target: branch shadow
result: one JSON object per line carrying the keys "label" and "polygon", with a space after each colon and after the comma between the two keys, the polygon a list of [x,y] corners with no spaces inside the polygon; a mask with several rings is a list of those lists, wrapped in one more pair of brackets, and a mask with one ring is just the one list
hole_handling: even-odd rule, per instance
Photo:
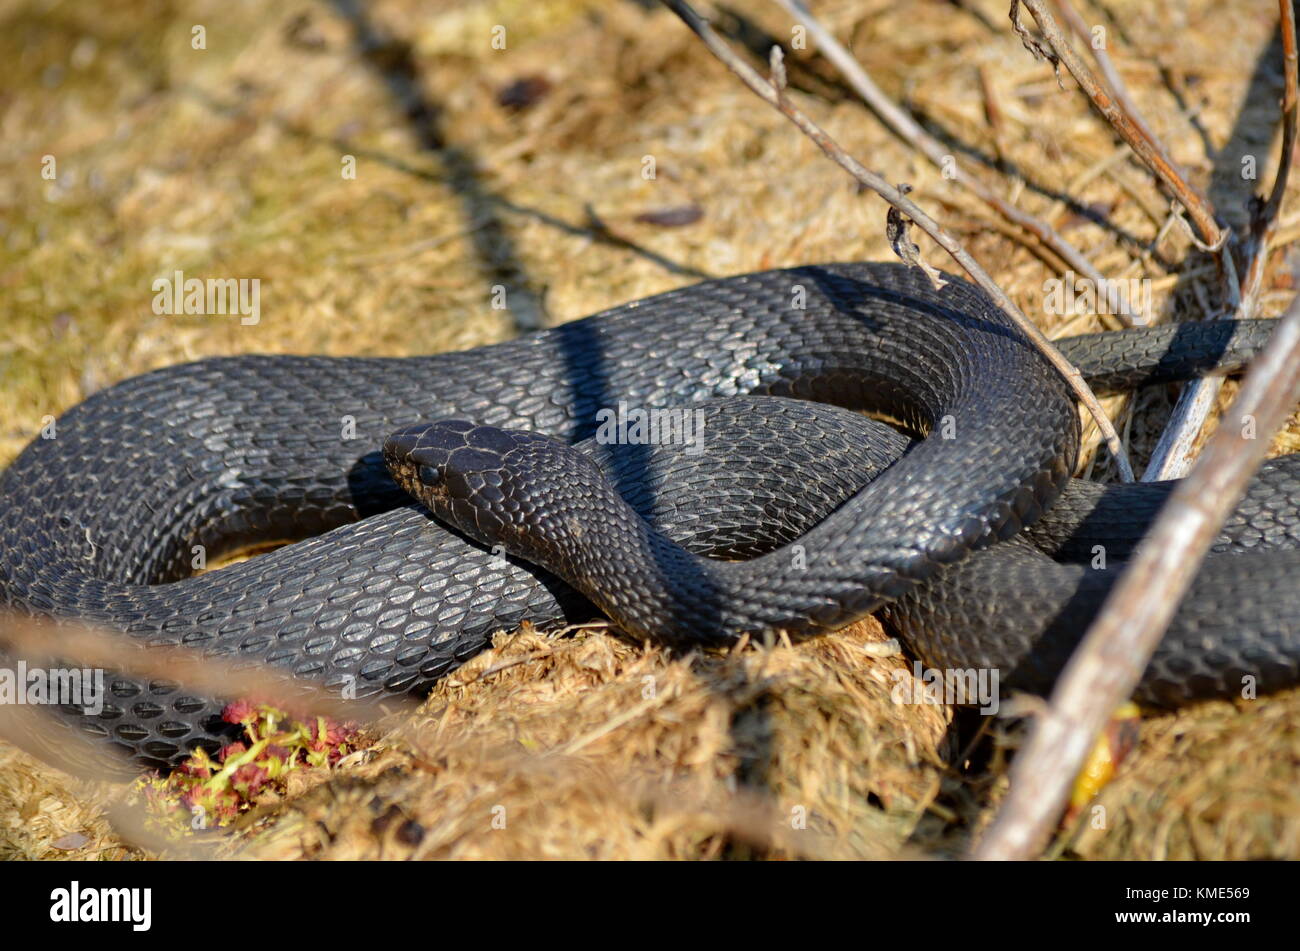
{"label": "branch shadow", "polygon": [[494,194],[480,179],[475,155],[467,147],[450,142],[443,128],[443,107],[424,92],[414,51],[406,40],[387,34],[368,17],[360,0],[330,0],[332,7],[352,25],[354,46],[364,62],[384,81],[395,103],[404,113],[424,148],[438,155],[446,174],[446,182],[460,197],[476,254],[491,281],[504,287],[507,306],[520,332],[541,328],[547,323],[543,294],[529,275],[499,214]]}
{"label": "branch shadow", "polygon": [[[628,251],[670,273],[702,280],[712,276],[707,272],[682,264],[612,231],[589,213],[586,223],[581,224],[570,222],[549,213],[490,192],[485,192],[480,197],[484,203],[507,213],[532,220],[569,236],[585,238],[599,244]],[[412,164],[397,156],[354,144],[339,136],[323,135],[273,115],[266,119],[283,133],[316,145],[325,145],[341,153],[354,155],[420,180],[441,185],[446,184],[448,178]],[[214,112],[226,116],[257,120],[236,104],[220,100],[207,90],[193,85],[176,87],[176,94],[187,96]]]}

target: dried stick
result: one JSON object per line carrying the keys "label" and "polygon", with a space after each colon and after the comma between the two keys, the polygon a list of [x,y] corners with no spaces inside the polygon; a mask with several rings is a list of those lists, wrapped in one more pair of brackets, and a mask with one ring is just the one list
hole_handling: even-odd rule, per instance
{"label": "dried stick", "polygon": [[[1202,245],[1208,250],[1219,251],[1226,242],[1229,233],[1216,222],[1212,205],[1207,198],[1187,183],[1158,141],[1144,133],[1120,105],[1116,97],[1109,95],[1084,61],[1071,46],[1042,0],[1012,0],[1010,11],[1011,23],[1027,49],[1036,56],[1049,62],[1056,68],[1063,63],[1097,109],[1187,211],[1200,235]],[[1029,9],[1042,32],[1046,45],[1031,34],[1021,21],[1019,7],[1022,2]]]}
{"label": "dried stick", "polygon": [[[1295,13],[1291,0],[1280,0],[1280,31],[1283,45],[1285,86],[1282,103],[1283,138],[1280,158],[1272,190],[1267,201],[1256,200],[1253,205],[1251,225],[1242,249],[1245,272],[1236,306],[1221,316],[1243,319],[1256,316],[1270,247],[1288,180],[1297,140],[1297,50]],[[1190,464],[1193,445],[1210,414],[1223,384],[1223,377],[1213,376],[1195,380],[1184,387],[1143,475],[1144,481],[1175,478],[1184,474]]]}
{"label": "dried stick", "polygon": [[1086,43],[1105,81],[1116,101],[1143,135],[1153,142],[1158,142],[1157,136],[1146,122],[1103,43],[1099,48],[1094,42],[1092,34],[1086,22],[1068,0],[1056,0],[1056,5],[1064,20],[1079,38]]}
{"label": "dried stick", "polygon": [[1078,274],[1104,287],[1105,282],[1101,274],[1083,253],[1043,220],[1018,208],[998,195],[984,180],[965,171],[957,161],[956,157],[880,89],[850,51],[818,20],[802,0],[773,0],[776,4],[805,26],[822,52],[877,115],[895,134],[921,152],[950,179],[966,188],[1006,218],[1034,236],[1053,251]]}
{"label": "dried stick", "polygon": [[87,623],[70,624],[0,613],[0,647],[25,658],[58,658],[77,665],[110,670],[137,677],[182,683],[192,690],[219,697],[266,698],[311,713],[330,716],[342,720],[374,723],[396,712],[411,713],[418,709],[418,702],[395,696],[346,700],[316,682],[299,679],[279,669],[206,656],[200,650],[181,646],[150,645],[147,649],[127,634]]}
{"label": "dried stick", "polygon": [[1011,770],[1011,789],[998,815],[973,853],[977,859],[1027,859],[1037,855],[1048,839],[1066,801],[1071,784],[1111,712],[1131,694],[1224,519],[1244,493],[1248,481],[1268,450],[1268,436],[1279,428],[1300,397],[1300,301],[1297,297],[1248,373],[1227,418],[1234,420],[1254,419],[1260,438],[1246,438],[1236,424],[1219,427],[1187,477],[1178,484],[1139,550],[1107,598],[1099,616],[1072,657]]}
{"label": "dried stick", "polygon": [[878,194],[893,207],[893,215],[902,215],[916,224],[950,255],[977,284],[988,293],[1054,366],[1090,412],[1104,436],[1124,481],[1132,481],[1132,471],[1123,446],[1111,422],[1077,370],[1021,311],[953,235],[907,198],[903,190],[892,187],[883,177],[861,165],[790,101],[785,92],[779,55],[774,55],[774,78],[769,82],[735,54],[702,17],[684,0],[662,0],[703,42],[709,50],[756,94],[788,118],[828,156],[862,184]]}
{"label": "dried stick", "polygon": [[[384,731],[387,738],[407,742],[417,759],[435,754],[416,717],[421,704],[411,697],[388,695],[347,700],[320,683],[298,679],[276,668],[250,667],[248,663],[204,655],[200,650],[179,646],[151,645],[147,648],[124,633],[86,623],[57,622],[0,612],[0,647],[11,654],[30,659],[60,658],[60,663],[110,670],[133,676],[175,682],[208,696],[267,700],[298,715],[323,715]],[[124,760],[117,771],[108,766],[97,746],[81,737],[72,743],[73,733],[47,717],[26,716],[24,707],[0,705],[0,737],[69,773],[104,779],[116,771],[119,779],[139,773]]]}

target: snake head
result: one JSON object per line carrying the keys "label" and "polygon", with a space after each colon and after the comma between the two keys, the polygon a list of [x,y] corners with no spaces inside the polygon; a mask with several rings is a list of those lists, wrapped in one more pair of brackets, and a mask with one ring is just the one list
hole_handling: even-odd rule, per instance
{"label": "snake head", "polygon": [[556,469],[551,459],[577,455],[582,465],[595,466],[558,441],[539,434],[479,425],[459,419],[404,427],[387,437],[383,451],[386,465],[398,484],[440,519],[486,545],[504,544],[508,550],[516,551],[515,541],[535,510],[544,507],[547,496],[544,481],[539,495],[534,486],[536,473]]}

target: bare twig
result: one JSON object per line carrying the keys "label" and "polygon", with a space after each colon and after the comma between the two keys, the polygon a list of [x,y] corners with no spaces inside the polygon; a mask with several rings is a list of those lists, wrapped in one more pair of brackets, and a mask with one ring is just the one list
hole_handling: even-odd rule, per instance
{"label": "bare twig", "polygon": [[1064,20],[1074,32],[1088,47],[1116,101],[1141,133],[1153,142],[1158,141],[1157,137],[1146,121],[1113,62],[1104,42],[1100,45],[1096,43],[1092,32],[1083,18],[1068,0],[1056,0],[1056,5]]}
{"label": "bare twig", "polygon": [[79,790],[79,798],[91,798],[124,845],[157,852],[171,859],[210,860],[220,840],[182,839],[171,840],[152,830],[143,803],[130,804],[130,781],[141,772],[123,761],[119,764],[105,759],[102,745],[85,733],[68,729],[29,705],[6,704],[0,711],[0,740],[21,749],[45,763],[80,780],[98,784],[97,788]]}
{"label": "bare twig", "polygon": [[[998,99],[997,92],[992,76],[993,70],[989,64],[980,64],[977,70],[980,80],[985,116],[988,122],[993,141],[994,150],[998,167],[1006,172],[1010,161],[1010,153],[1007,147],[1006,120],[1005,114]],[[1008,173],[1016,184],[1023,184],[1023,178],[1017,174]]]}
{"label": "bare twig", "polygon": [[376,723],[396,713],[416,711],[417,704],[406,698],[389,696],[379,699],[344,700],[323,686],[274,669],[206,656],[198,649],[150,644],[147,649],[128,635],[86,624],[70,624],[0,614],[0,647],[27,659],[58,658],[63,662],[120,672],[132,676],[180,683],[197,692],[233,699],[243,697],[273,698],[279,703],[343,720]]}
{"label": "bare twig", "polygon": [[[1283,148],[1268,201],[1254,200],[1251,226],[1242,250],[1245,272],[1240,291],[1235,297],[1234,306],[1222,315],[1242,319],[1256,316],[1268,257],[1297,142],[1297,50],[1295,13],[1291,0],[1280,0],[1280,30],[1283,46],[1285,86],[1282,103]],[[1195,380],[1184,387],[1143,476],[1144,481],[1175,478],[1184,474],[1190,464],[1193,445],[1213,408],[1224,379],[1216,376]]]}
{"label": "bare twig", "polygon": [[1237,425],[1220,426],[1188,476],[1175,489],[1138,552],[1108,596],[1099,615],[1058,681],[1047,710],[1037,718],[1026,746],[1018,753],[1011,771],[1011,788],[998,816],[973,853],[979,859],[1029,859],[1038,853],[1049,837],[1068,796],[1070,786],[1112,710],[1130,696],[1223,521],[1244,493],[1246,484],[1266,453],[1269,438],[1300,398],[1300,301],[1297,297],[1251,368],[1227,417],[1233,421],[1253,418],[1258,438],[1245,438]]}
{"label": "bare twig", "polygon": [[[28,618],[0,612],[0,646],[28,660],[56,657],[63,663],[119,671],[141,677],[181,683],[192,689],[215,696],[276,698],[278,702],[345,720],[361,720],[373,724],[399,710],[415,710],[415,703],[397,697],[383,701],[344,702],[321,687],[263,668],[255,669],[207,657],[192,648],[152,646],[145,651],[127,635],[93,626]],[[0,738],[70,775],[101,782],[121,783],[140,774],[140,768],[125,759],[107,758],[102,744],[24,704],[0,704]],[[127,803],[124,789],[118,787],[104,811],[119,836],[136,847],[166,853],[170,858],[208,859],[217,841],[173,841],[151,830],[142,806]]]}
{"label": "bare twig", "polygon": [[966,188],[1007,219],[1031,234],[1057,254],[1076,273],[1104,286],[1102,275],[1084,254],[1043,220],[1018,208],[1000,196],[982,179],[963,170],[955,156],[880,89],[854,56],[814,15],[802,0],[773,0],[776,4],[798,20],[813,38],[822,53],[841,73],[877,116],[901,138],[924,154],[949,179]]}
{"label": "bare twig", "polygon": [[[1075,52],[1042,0],[1012,0],[1010,11],[1011,22],[1026,47],[1035,55],[1050,62],[1054,68],[1064,65],[1102,115],[1188,212],[1205,247],[1211,250],[1223,248],[1229,233],[1217,223],[1209,200],[1189,184],[1157,140],[1144,133],[1121,106],[1117,98],[1107,92],[1083,59]],[[1046,44],[1033,36],[1021,21],[1019,11],[1021,2],[1029,9],[1042,32]]]}
{"label": "bare twig", "polygon": [[1103,434],[1125,481],[1132,481],[1132,473],[1124,448],[1109,419],[1075,367],[1066,360],[1039,329],[1030,321],[953,235],[880,175],[866,168],[846,152],[791,101],[782,89],[762,76],[736,55],[693,8],[682,0],[662,0],[704,43],[709,50],[756,94],[787,117],[828,156],[862,184],[874,191],[924,231],[957,262],[960,267],[1004,310],[1054,366],[1090,412]]}
{"label": "bare twig", "polygon": [[[119,672],[131,676],[178,683],[204,696],[267,700],[298,715],[324,715],[360,724],[369,730],[383,732],[383,743],[401,742],[419,764],[435,756],[434,742],[417,713],[421,706],[415,698],[395,695],[346,700],[322,684],[299,679],[274,669],[210,657],[193,648],[138,644],[126,634],[88,624],[25,618],[0,611],[0,648],[27,659],[59,658],[60,665],[71,664]],[[103,745],[21,705],[0,705],[0,740],[8,741],[46,762],[73,775],[100,780],[119,781],[139,775],[139,768],[124,758],[119,761],[104,756]],[[161,848],[146,837],[137,813],[124,806],[110,815],[117,830],[143,848]]]}

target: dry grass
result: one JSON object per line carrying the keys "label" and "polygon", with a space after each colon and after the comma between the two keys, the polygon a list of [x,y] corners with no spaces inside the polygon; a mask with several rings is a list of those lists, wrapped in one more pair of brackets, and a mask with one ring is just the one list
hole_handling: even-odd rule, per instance
{"label": "dry grass", "polygon": [[[633,3],[380,0],[367,8],[368,28],[391,37],[362,55],[342,4],[0,2],[0,54],[9,72],[0,102],[0,465],[15,456],[41,423],[112,381],[180,360],[234,352],[423,353],[504,339],[516,330],[488,301],[492,284],[505,284],[515,302],[533,299],[550,324],[708,276],[811,261],[888,257],[882,204],[856,192],[843,175],[742,88],[668,14]],[[958,764],[970,728],[943,710],[892,704],[886,684],[899,660],[869,655],[872,626],[805,644],[679,658],[593,630],[565,638],[505,636],[432,695],[420,750],[393,740],[363,763],[253,822],[228,849],[264,856],[532,856],[665,857],[953,855],[1001,796],[1005,736]],[[1158,306],[1180,319],[1218,301],[1213,267],[1193,262],[1174,272],[1188,248],[1176,230],[1151,250],[1166,207],[1069,83],[1064,91],[1006,27],[1004,0],[908,3],[869,0],[815,5],[883,86],[959,150],[1003,157],[1027,182],[1006,187],[1022,206],[1050,220],[1109,276],[1153,276]],[[1298,694],[1237,707],[1219,703],[1149,721],[1132,764],[1102,796],[1110,831],[1082,834],[1071,847],[1087,857],[1300,857]],[[1267,184],[1279,79],[1250,78],[1277,15],[1269,4],[1193,0],[1175,7],[1114,0],[1111,51],[1156,131],[1235,224],[1248,191],[1235,156],[1254,150]],[[1052,263],[883,130],[808,52],[791,52],[792,95],[847,148],[942,213],[1022,308],[1054,335],[1094,331],[1106,321],[1042,313]],[[0,854],[16,857],[117,857],[123,854],[84,788],[8,749],[0,752]],[[179,268],[189,275],[261,278],[262,321],[153,315],[151,282]],[[1151,450],[1172,398],[1161,389],[1113,405],[1138,463]],[[499,89],[528,76],[545,76],[551,91],[523,112],[497,105]],[[703,209],[700,222],[676,229],[638,221],[639,214],[689,205]],[[743,4],[755,27],[787,40],[790,30],[772,4]],[[979,73],[985,72],[1003,122],[991,132]],[[1289,283],[1279,269],[1266,307],[1278,312]],[[1284,235],[1300,237],[1293,195],[1284,206]],[[190,49],[192,25],[207,26],[207,50]],[[492,25],[507,25],[507,50],[490,48]],[[53,845],[71,832],[89,840],[73,852]],[[356,180],[340,176],[342,155],[357,156]],[[39,176],[45,154],[58,161],[57,181]],[[1300,446],[1294,423],[1274,451]],[[642,178],[643,156],[656,157],[656,179]]]}
{"label": "dry grass", "polygon": [[[390,751],[347,781],[322,786],[250,847],[257,856],[376,857],[396,852],[417,857],[678,858],[743,854],[886,857],[902,848],[939,788],[947,713],[933,706],[916,715],[889,702],[888,667],[861,663],[874,624],[801,652],[783,646],[742,649],[725,656],[670,656],[660,650],[635,647],[598,629],[559,639],[530,632],[500,637],[495,647],[454,674],[431,695],[413,756]],[[885,719],[864,719],[863,710],[881,710]]]}

